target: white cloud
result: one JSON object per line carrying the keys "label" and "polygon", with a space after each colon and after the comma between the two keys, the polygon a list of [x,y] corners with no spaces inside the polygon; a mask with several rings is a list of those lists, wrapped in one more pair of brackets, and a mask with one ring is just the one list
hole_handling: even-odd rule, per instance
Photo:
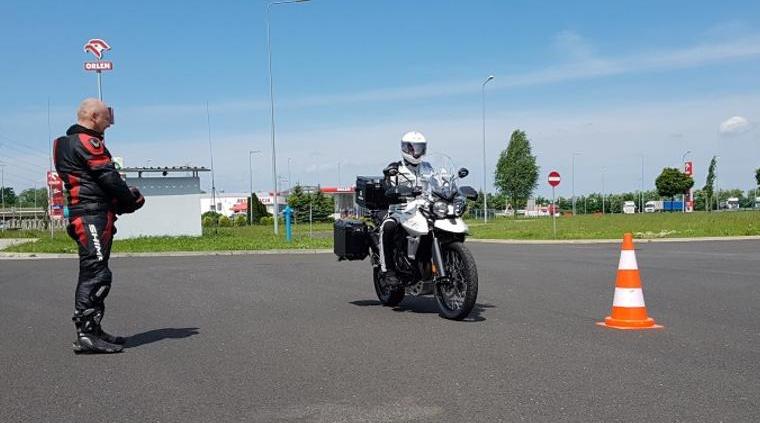
{"label": "white cloud", "polygon": [[576,32],[569,30],[564,30],[555,35],[555,46],[562,54],[567,56],[571,59],[576,61],[581,60],[590,60],[594,55],[594,50],[589,42]]}
{"label": "white cloud", "polygon": [[719,130],[720,134],[729,136],[738,135],[748,132],[752,128],[749,122],[746,118],[739,116],[733,116],[720,124]]}

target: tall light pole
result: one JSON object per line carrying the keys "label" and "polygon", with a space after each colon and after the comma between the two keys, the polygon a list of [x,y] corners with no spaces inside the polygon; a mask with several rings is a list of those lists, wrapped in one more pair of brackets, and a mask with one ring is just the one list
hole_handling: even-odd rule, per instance
{"label": "tall light pole", "polygon": [[571,164],[572,172],[571,170],[572,178],[572,183],[571,181],[572,189],[572,204],[573,216],[577,215],[576,214],[576,208],[575,185],[575,158],[576,156],[582,154],[579,152],[573,152],[572,155],[572,166]]}
{"label": "tall light pole", "polygon": [[605,169],[603,166],[602,169],[601,179],[602,185],[602,193],[601,197],[602,201],[602,213],[604,216],[605,212]]}
{"label": "tall light pole", "polygon": [[274,234],[278,235],[279,231],[278,226],[279,207],[278,200],[278,181],[276,165],[275,123],[275,111],[273,87],[272,61],[270,12],[272,6],[277,5],[308,2],[310,0],[289,0],[272,2],[267,4],[266,11],[267,44],[268,58],[269,82],[271,116],[271,140],[272,176],[274,187],[273,209],[274,221]]}
{"label": "tall light pole", "polygon": [[288,157],[288,180],[288,189],[289,191],[292,190],[291,168],[291,159],[292,158]]}
{"label": "tall light pole", "polygon": [[5,164],[1,163],[0,164],[0,197],[3,211],[2,224],[2,231],[5,231],[5,207],[4,194],[5,190],[4,181],[4,170]]}
{"label": "tall light pole", "polygon": [[249,217],[249,221],[251,224],[253,223],[252,218],[252,210],[254,194],[253,187],[253,174],[252,159],[252,155],[261,152],[260,150],[249,150],[249,169],[250,189],[251,199],[248,208]]}
{"label": "tall light pole", "polygon": [[482,150],[483,158],[483,203],[484,219],[484,223],[487,223],[487,182],[486,149],[486,132],[485,111],[486,113],[485,104],[485,87],[488,82],[494,79],[494,75],[489,75],[486,79],[482,84],[482,120],[483,152]]}
{"label": "tall light pole", "polygon": [[[680,166],[682,171],[683,171],[685,163],[685,159],[687,155],[691,153],[690,149],[682,155],[681,161],[681,165]],[[685,213],[685,193],[682,193],[682,213]]]}
{"label": "tall light pole", "polygon": [[644,156],[640,154],[641,163],[640,190],[639,213],[643,213],[644,212],[643,203],[643,196],[644,192],[643,188],[644,180]]}
{"label": "tall light pole", "polygon": [[218,212],[217,207],[216,200],[215,177],[215,172],[213,156],[212,140],[211,135],[210,118],[210,114],[208,101],[206,101],[207,122],[208,132],[208,138],[210,154],[211,169],[212,189],[212,209],[214,212]]}

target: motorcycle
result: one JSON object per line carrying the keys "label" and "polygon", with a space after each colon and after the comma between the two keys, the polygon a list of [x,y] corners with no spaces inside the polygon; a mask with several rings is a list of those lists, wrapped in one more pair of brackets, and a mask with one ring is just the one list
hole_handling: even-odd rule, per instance
{"label": "motorcycle", "polygon": [[[394,306],[400,303],[406,295],[418,296],[431,294],[435,297],[442,316],[454,320],[461,320],[467,317],[476,303],[478,290],[478,275],[476,262],[464,242],[469,228],[462,218],[469,200],[477,199],[477,192],[470,186],[458,186],[457,181],[470,173],[464,167],[455,172],[450,160],[445,158],[442,165],[434,166],[422,186],[410,187],[397,179],[405,175],[392,168],[386,170],[385,183],[380,183],[380,178],[357,178],[357,204],[370,210],[367,220],[359,222],[336,222],[335,251],[339,258],[353,260],[369,257],[373,270],[373,283],[378,298],[384,306]],[[394,269],[398,281],[387,281],[380,267],[380,226],[387,216],[394,218],[399,225],[394,235],[392,257],[386,257],[386,263]],[[395,184],[386,183],[395,178]]]}

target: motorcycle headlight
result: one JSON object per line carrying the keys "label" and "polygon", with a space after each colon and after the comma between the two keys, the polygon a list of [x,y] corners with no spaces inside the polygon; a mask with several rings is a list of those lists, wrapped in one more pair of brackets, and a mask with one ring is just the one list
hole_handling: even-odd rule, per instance
{"label": "motorcycle headlight", "polygon": [[447,216],[448,212],[448,205],[446,202],[442,201],[437,201],[433,204],[432,209],[432,211],[435,216],[440,218],[444,218]]}
{"label": "motorcycle headlight", "polygon": [[454,214],[457,216],[461,216],[465,213],[467,205],[466,200],[461,198],[454,201]]}

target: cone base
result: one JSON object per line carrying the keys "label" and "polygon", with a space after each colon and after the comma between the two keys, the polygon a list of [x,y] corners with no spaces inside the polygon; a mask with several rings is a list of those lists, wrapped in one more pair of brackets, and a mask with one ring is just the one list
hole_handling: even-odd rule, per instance
{"label": "cone base", "polygon": [[609,328],[625,330],[634,330],[657,329],[663,328],[663,326],[656,324],[653,318],[648,317],[644,320],[629,320],[617,319],[607,315],[604,322],[596,322],[597,325]]}

